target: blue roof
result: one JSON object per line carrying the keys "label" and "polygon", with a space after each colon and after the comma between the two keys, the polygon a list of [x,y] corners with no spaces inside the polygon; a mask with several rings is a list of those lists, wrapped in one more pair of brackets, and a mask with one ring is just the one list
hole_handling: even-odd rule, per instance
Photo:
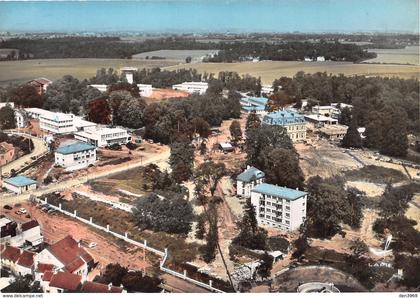
{"label": "blue roof", "polygon": [[237,180],[244,182],[248,182],[259,179],[265,177],[265,173],[258,169],[254,167],[250,167],[237,176]]}
{"label": "blue roof", "polygon": [[35,184],[38,182],[25,176],[16,176],[3,180],[7,183],[12,185],[22,187],[20,186],[25,186]]}
{"label": "blue roof", "polygon": [[267,114],[263,119],[263,123],[271,125],[283,125],[301,123],[305,123],[305,120],[303,115],[292,111],[284,110],[280,110],[282,111],[278,111]]}
{"label": "blue roof", "polygon": [[246,99],[244,99],[251,103],[253,103],[259,105],[263,105],[265,106],[267,104],[268,100],[268,98],[262,97],[251,97]]}
{"label": "blue roof", "polygon": [[95,149],[96,147],[90,144],[82,142],[78,142],[78,143],[71,144],[69,145],[61,146],[55,151],[58,153],[64,154],[65,155],[80,152],[84,151],[89,150]]}
{"label": "blue roof", "polygon": [[271,184],[264,183],[257,185],[253,190],[252,188],[252,192],[256,192],[283,198],[289,200],[295,200],[307,194],[306,192],[301,191],[284,187],[277,186]]}

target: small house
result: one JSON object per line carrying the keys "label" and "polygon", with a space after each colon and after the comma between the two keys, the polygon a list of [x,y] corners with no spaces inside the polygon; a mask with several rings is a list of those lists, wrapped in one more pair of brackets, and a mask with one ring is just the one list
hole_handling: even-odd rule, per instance
{"label": "small house", "polygon": [[25,192],[27,192],[31,190],[35,190],[37,187],[37,181],[36,181],[25,176],[16,176],[4,180],[2,184],[2,187],[6,188],[8,190],[13,192],[17,194],[21,194]]}
{"label": "small house", "polygon": [[256,168],[251,166],[247,166],[247,169],[243,172],[237,176],[237,195],[242,197],[249,198],[251,195],[251,190],[257,185],[264,182],[265,173],[260,170]]}

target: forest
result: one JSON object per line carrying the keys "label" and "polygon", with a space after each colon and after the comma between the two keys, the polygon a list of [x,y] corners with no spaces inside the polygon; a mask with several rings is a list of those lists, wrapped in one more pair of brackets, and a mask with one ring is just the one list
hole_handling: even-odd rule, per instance
{"label": "forest", "polygon": [[280,43],[244,41],[224,42],[199,42],[193,39],[178,37],[151,39],[140,42],[123,42],[117,37],[64,37],[60,38],[38,39],[10,39],[1,42],[0,48],[19,49],[19,59],[33,58],[38,59],[67,58],[117,58],[130,59],[132,55],[140,53],[164,49],[169,50],[196,50],[219,49],[219,54],[203,62],[234,62],[247,60],[251,57],[258,57],[263,60],[283,60],[287,61],[302,60],[306,57],[316,58],[318,56],[324,56],[327,60],[355,62],[375,57],[375,53],[369,53],[359,46],[352,44],[342,44],[338,42],[326,42],[322,40],[320,42],[284,41]]}

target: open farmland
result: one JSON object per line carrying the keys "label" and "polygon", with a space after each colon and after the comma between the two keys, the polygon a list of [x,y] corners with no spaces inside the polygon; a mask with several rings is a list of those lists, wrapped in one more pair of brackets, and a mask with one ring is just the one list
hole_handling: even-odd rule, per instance
{"label": "open farmland", "polygon": [[403,64],[407,64],[420,65],[420,55],[418,46],[408,46],[402,49],[370,49],[367,51],[377,53],[377,57],[373,59],[366,60],[365,62],[370,63],[382,63]]}
{"label": "open farmland", "polygon": [[169,59],[163,60],[137,60],[115,59],[93,59],[87,58],[85,59],[39,59],[31,60],[9,61],[4,61],[0,62],[0,85],[6,85],[10,83],[20,83],[25,82],[37,77],[45,77],[52,80],[58,79],[67,74],[81,79],[90,78],[96,74],[97,69],[104,68],[111,68],[118,69],[127,66],[141,68],[145,68],[162,67],[178,63]]}
{"label": "open farmland", "polygon": [[172,70],[184,68],[192,68],[196,69],[201,73],[207,72],[217,74],[221,71],[233,71],[242,74],[248,74],[261,78],[264,84],[271,84],[273,80],[285,76],[291,77],[301,70],[307,73],[325,72],[334,74],[355,75],[377,76],[388,77],[396,76],[407,79],[412,77],[419,78],[420,66],[408,65],[355,64],[348,62],[332,62],[334,61],[318,62],[288,61],[262,61],[257,63],[249,62],[227,63],[207,63],[183,64],[167,67],[166,70]]}
{"label": "open farmland", "polygon": [[158,57],[171,60],[176,60],[184,62],[186,58],[190,56],[192,59],[192,61],[201,61],[201,58],[208,55],[211,55],[218,52],[218,50],[156,50],[158,51],[153,51],[140,53],[132,56],[132,59],[149,59],[152,57]]}

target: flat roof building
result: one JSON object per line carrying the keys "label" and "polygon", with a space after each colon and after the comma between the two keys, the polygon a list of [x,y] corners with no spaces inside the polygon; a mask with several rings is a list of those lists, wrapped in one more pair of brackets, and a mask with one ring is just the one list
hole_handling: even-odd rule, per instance
{"label": "flat roof building", "polygon": [[334,118],[317,114],[312,114],[310,115],[304,115],[305,120],[311,123],[326,125],[324,124],[334,125],[338,124],[338,120]]}
{"label": "flat roof building", "polygon": [[264,114],[265,112],[265,108],[268,102],[268,98],[262,97],[245,97],[240,99],[240,103],[242,107],[242,110],[248,113],[252,112],[256,112],[258,114]]}
{"label": "flat roof building", "polygon": [[206,82],[183,82],[185,83],[177,84],[172,86],[172,89],[176,90],[185,91],[191,94],[203,94],[207,91],[208,87],[208,83]]}
{"label": "flat roof building", "polygon": [[77,142],[77,143],[61,146],[56,150],[55,155],[55,164],[64,167],[68,171],[72,171],[81,169],[89,166],[95,164],[96,160],[96,147],[90,144],[81,142]]}
{"label": "flat roof building", "polygon": [[113,128],[97,126],[96,127],[87,129],[83,131],[76,132],[74,135],[76,139],[93,145],[99,147],[104,147],[109,145],[118,144],[122,145],[127,143],[131,141],[131,137],[128,133],[126,129],[118,128]]}
{"label": "flat roof building", "polygon": [[17,176],[9,178],[3,180],[2,185],[4,188],[17,194],[21,194],[28,191],[33,190],[37,188],[37,181],[36,181],[25,176]]}
{"label": "flat roof building", "polygon": [[240,196],[247,198],[251,196],[251,191],[255,186],[264,182],[265,173],[260,170],[256,168],[251,166],[247,166],[247,169],[243,172],[237,176],[237,195]]}
{"label": "flat roof building", "polygon": [[297,230],[305,220],[306,214],[307,193],[302,191],[297,190],[265,183],[263,183],[254,187],[251,191],[251,202],[255,209],[258,223],[267,225],[290,231]]}

